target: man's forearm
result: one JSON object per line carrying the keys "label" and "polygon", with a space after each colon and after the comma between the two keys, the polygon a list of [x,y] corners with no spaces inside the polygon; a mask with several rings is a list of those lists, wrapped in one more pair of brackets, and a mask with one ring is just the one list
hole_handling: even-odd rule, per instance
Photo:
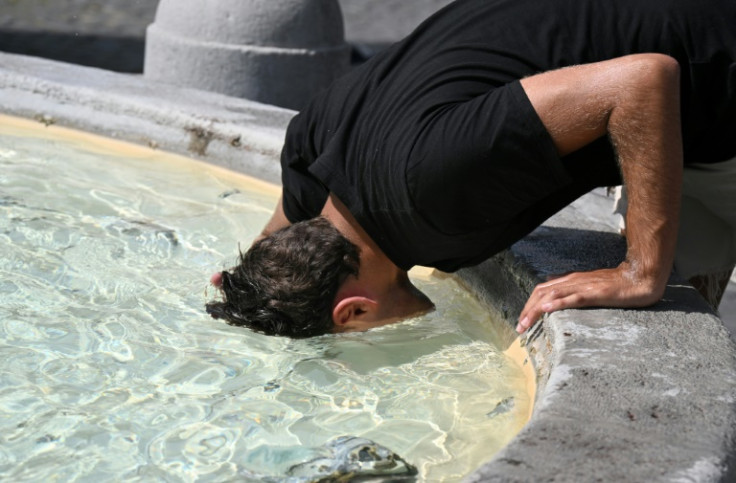
{"label": "man's forearm", "polygon": [[594,306],[640,307],[652,304],[661,298],[672,266],[676,244],[682,165],[682,150],[679,101],[679,67],[674,59],[660,54],[640,54],[541,74],[522,80],[522,85],[562,156],[579,149],[600,136],[608,135],[616,149],[629,195],[629,209],[627,217],[627,258],[618,268],[570,274],[539,285],[535,288],[521,314],[517,330],[523,332],[545,313],[566,308]]}
{"label": "man's forearm", "polygon": [[[683,164],[679,97],[679,70],[677,64],[671,63],[646,72],[651,79],[636,92],[625,93],[632,98],[625,101],[625,107],[615,108],[610,115],[608,132],[617,152],[630,203],[627,214],[627,263],[631,271],[639,276],[643,283],[650,283],[658,301],[661,296],[672,266],[676,246]],[[660,113],[653,117],[650,113]]]}
{"label": "man's forearm", "polygon": [[254,243],[259,240],[266,237],[274,232],[291,225],[284,212],[283,207],[283,197],[280,197],[272,215],[272,216],[263,229],[261,233],[254,241]]}

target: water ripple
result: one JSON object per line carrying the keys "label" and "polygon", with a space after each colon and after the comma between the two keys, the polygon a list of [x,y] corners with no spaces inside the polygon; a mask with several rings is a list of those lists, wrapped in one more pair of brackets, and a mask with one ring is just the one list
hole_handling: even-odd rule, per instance
{"label": "water ripple", "polygon": [[[529,402],[523,398],[524,382],[493,344],[502,338],[480,306],[450,279],[416,281],[439,305],[431,315],[366,333],[296,340],[263,336],[213,320],[204,313],[204,287],[212,270],[232,266],[239,241],[245,248],[269,217],[275,198],[249,188],[235,175],[218,175],[190,162],[169,162],[153,151],[139,157],[112,150],[103,160],[98,151],[56,141],[0,135],[0,343],[3,353],[0,387],[0,480],[66,481],[123,480],[167,481],[238,480],[265,476],[279,482],[294,465],[324,457],[324,445],[338,436],[353,435],[368,438],[394,451],[419,468],[422,479],[455,481],[499,448],[521,427]],[[508,397],[516,398],[508,411],[492,413]]]}

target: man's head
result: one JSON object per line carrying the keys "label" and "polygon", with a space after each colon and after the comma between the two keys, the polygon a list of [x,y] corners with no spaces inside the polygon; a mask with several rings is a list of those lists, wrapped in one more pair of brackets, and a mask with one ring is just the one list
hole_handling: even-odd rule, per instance
{"label": "man's head", "polygon": [[333,331],[332,307],[337,290],[349,275],[357,276],[359,269],[359,250],[325,219],[320,217],[292,225],[257,242],[245,253],[241,253],[239,264],[230,272],[222,272],[221,286],[225,301],[206,304],[207,311],[215,318],[222,318],[232,325],[244,326],[269,335],[284,335],[298,338],[325,334]]}
{"label": "man's head", "polygon": [[362,330],[394,322],[431,309],[433,305],[429,299],[411,284],[405,271],[400,270],[383,256],[376,259],[373,249],[366,249],[367,261],[361,259],[361,250],[347,238],[327,219],[321,217],[291,225],[257,242],[245,254],[241,253],[239,266],[213,276],[212,283],[222,289],[224,301],[207,303],[207,311],[215,318],[222,318],[232,325],[245,326],[262,333],[295,337],[308,337],[333,332]]}

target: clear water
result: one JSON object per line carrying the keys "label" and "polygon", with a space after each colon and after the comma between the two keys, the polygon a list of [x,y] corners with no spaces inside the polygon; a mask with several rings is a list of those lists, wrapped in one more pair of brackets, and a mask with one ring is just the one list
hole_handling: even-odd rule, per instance
{"label": "clear water", "polygon": [[511,439],[526,421],[530,403],[521,369],[497,349],[500,336],[484,310],[451,280],[425,276],[416,283],[438,303],[436,313],[365,333],[295,341],[256,334],[213,320],[203,311],[209,274],[234,262],[239,241],[245,248],[268,218],[275,200],[271,191],[249,185],[242,177],[181,159],[172,161],[153,151],[26,137],[21,129],[0,128],[0,189],[0,480],[69,481],[132,480],[211,481],[283,478],[291,466],[322,455],[325,443],[340,435],[363,436],[392,450],[417,467],[422,481],[452,481],[473,470]]}

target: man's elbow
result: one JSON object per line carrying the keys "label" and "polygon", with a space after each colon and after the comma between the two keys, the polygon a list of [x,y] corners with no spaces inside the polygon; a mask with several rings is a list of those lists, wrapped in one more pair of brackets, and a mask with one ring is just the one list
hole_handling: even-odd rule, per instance
{"label": "man's elbow", "polygon": [[668,55],[657,53],[647,53],[632,56],[631,75],[635,77],[634,82],[642,87],[660,90],[664,89],[679,88],[680,70],[680,65],[676,59]]}

